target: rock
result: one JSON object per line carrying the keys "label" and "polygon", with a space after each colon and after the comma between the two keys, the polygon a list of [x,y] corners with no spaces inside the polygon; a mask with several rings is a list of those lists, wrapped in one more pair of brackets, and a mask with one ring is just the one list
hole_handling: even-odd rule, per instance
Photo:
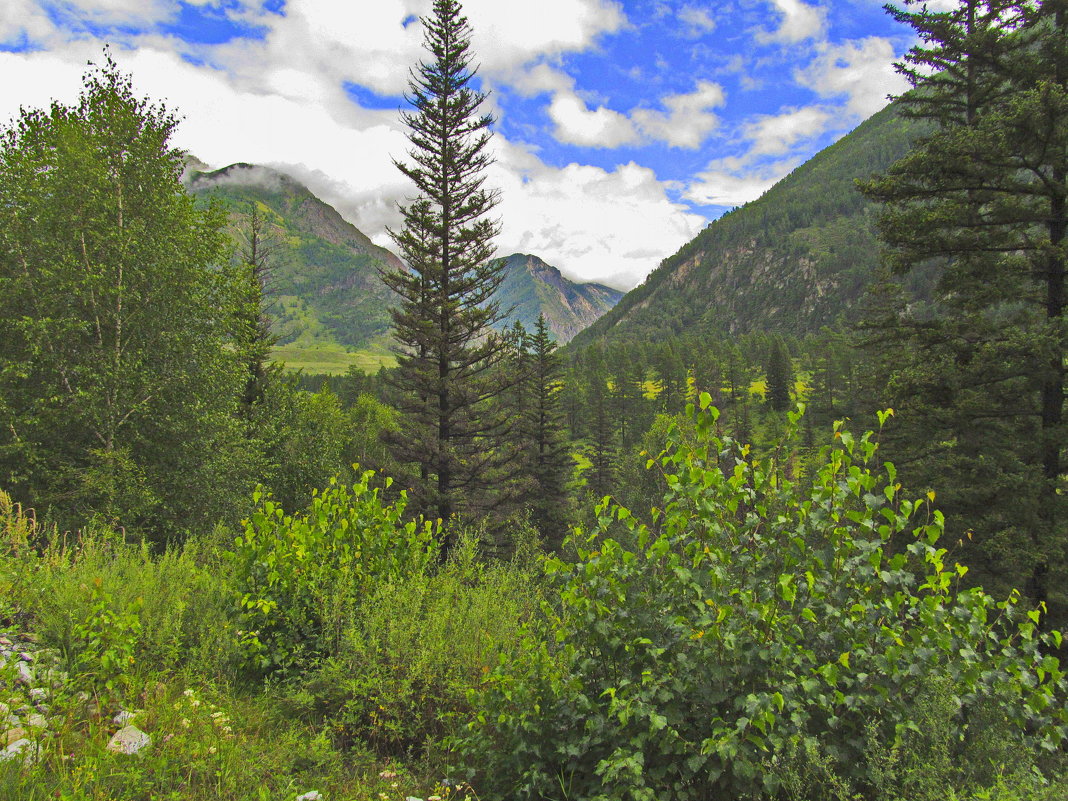
{"label": "rock", "polygon": [[317,791],[312,790],[306,793],[297,797],[296,801],[321,801],[322,795]]}
{"label": "rock", "polygon": [[26,663],[31,663],[35,661],[35,656],[31,653],[23,651],[24,652],[19,652],[18,657],[19,660]]}
{"label": "rock", "polygon": [[27,738],[28,734],[23,728],[11,728],[2,735],[0,735],[0,740],[5,748],[9,745],[19,740]]}
{"label": "rock", "polygon": [[47,689],[39,687],[30,688],[28,695],[32,703],[38,704],[47,700],[50,694]]}
{"label": "rock", "polygon": [[3,647],[9,648],[14,645],[13,641],[6,636],[0,636],[0,646],[5,646]]}
{"label": "rock", "polygon": [[24,764],[32,764],[36,761],[38,753],[38,746],[30,740],[23,738],[10,744],[0,752],[0,762],[8,761],[23,755]]}
{"label": "rock", "polygon": [[16,679],[16,683],[26,686],[33,686],[34,682],[34,672],[30,665],[24,662],[20,662],[18,665]]}
{"label": "rock", "polygon": [[67,683],[69,676],[67,672],[55,668],[51,668],[45,672],[44,677],[45,682],[55,689],[59,689]]}
{"label": "rock", "polygon": [[20,636],[22,640],[29,643],[36,644],[40,641],[37,635],[32,633],[25,633]]}
{"label": "rock", "polygon": [[128,724],[139,714],[144,710],[136,710],[130,711],[122,710],[111,719],[113,723],[120,726],[124,726]]}
{"label": "rock", "polygon": [[107,746],[107,750],[117,753],[134,754],[151,745],[151,736],[132,725],[127,725],[114,734]]}
{"label": "rock", "polygon": [[27,716],[25,723],[28,727],[43,729],[48,727],[48,721],[44,716],[38,713],[34,713]]}

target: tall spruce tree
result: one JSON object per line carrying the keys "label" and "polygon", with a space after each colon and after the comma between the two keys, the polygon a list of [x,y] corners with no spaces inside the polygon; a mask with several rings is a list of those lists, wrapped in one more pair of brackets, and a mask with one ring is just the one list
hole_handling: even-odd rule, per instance
{"label": "tall spruce tree", "polygon": [[408,99],[414,110],[403,117],[412,146],[408,162],[395,161],[396,166],[414,183],[419,195],[402,208],[404,228],[390,232],[409,268],[382,273],[385,281],[400,298],[392,313],[394,334],[400,348],[394,382],[402,393],[403,429],[395,441],[397,460],[418,465],[419,479],[414,491],[419,507],[446,520],[460,512],[479,512],[492,503],[493,476],[498,460],[493,441],[501,432],[502,420],[489,401],[502,391],[495,369],[506,353],[505,343],[491,328],[502,316],[493,295],[503,279],[502,263],[490,263],[498,223],[488,216],[498,200],[497,192],[485,188],[485,172],[492,160],[487,149],[493,117],[478,112],[486,96],[471,87],[470,28],[457,0],[435,0],[431,15],[422,19],[425,47],[433,59],[412,71]]}
{"label": "tall spruce tree", "polygon": [[784,341],[781,337],[776,337],[772,342],[769,353],[766,372],[767,386],[767,403],[776,411],[786,411],[790,406],[791,394],[791,387],[793,383],[793,371],[789,352]]}
{"label": "tall spruce tree", "polygon": [[551,336],[544,315],[540,315],[530,342],[529,368],[529,387],[523,433],[528,453],[529,471],[533,481],[534,494],[530,503],[532,520],[548,547],[558,547],[562,544],[568,523],[568,498],[566,486],[572,464],[565,436],[561,408],[561,367],[556,345]]}
{"label": "tall spruce tree", "polygon": [[964,526],[973,527],[988,569],[1024,586],[1036,605],[1049,601],[1050,568],[1062,564],[1068,536],[1061,488],[1066,437],[1063,423],[1065,354],[1068,347],[1064,325],[1068,175],[1068,4],[1063,0],[1020,2],[961,0],[954,9],[938,14],[913,1],[890,13],[916,30],[921,40],[900,68],[916,88],[901,100],[906,114],[931,122],[934,130],[886,173],[861,188],[884,205],[878,225],[893,267],[899,274],[934,259],[944,266],[932,309],[920,314],[916,305],[900,302],[887,308],[872,337],[888,369],[891,400],[903,413],[898,446],[905,478],[946,487],[943,503]]}

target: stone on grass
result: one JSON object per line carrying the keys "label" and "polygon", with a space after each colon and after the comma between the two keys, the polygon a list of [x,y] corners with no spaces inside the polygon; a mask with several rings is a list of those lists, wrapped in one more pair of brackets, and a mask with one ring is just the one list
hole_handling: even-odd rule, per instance
{"label": "stone on grass", "polygon": [[107,746],[107,750],[117,753],[134,754],[151,745],[151,736],[132,725],[127,725],[114,734]]}
{"label": "stone on grass", "polygon": [[112,721],[115,725],[124,726],[128,724],[139,714],[144,710],[135,710],[130,711],[122,710],[113,717]]}
{"label": "stone on grass", "polygon": [[312,790],[306,793],[297,797],[296,801],[321,801],[322,795],[317,791]]}
{"label": "stone on grass", "polygon": [[16,727],[8,730],[2,735],[0,735],[0,742],[5,748],[13,743],[26,738],[28,734],[23,728]]}
{"label": "stone on grass", "polygon": [[27,662],[19,662],[17,670],[16,683],[27,686],[33,686],[34,682],[34,672]]}
{"label": "stone on grass", "polygon": [[48,727],[48,722],[46,718],[39,713],[32,713],[26,717],[25,723],[28,727],[43,729]]}
{"label": "stone on grass", "polygon": [[0,751],[0,762],[5,762],[18,757],[22,756],[24,764],[32,764],[36,761],[39,749],[38,746],[29,739],[23,738],[9,744],[7,747]]}

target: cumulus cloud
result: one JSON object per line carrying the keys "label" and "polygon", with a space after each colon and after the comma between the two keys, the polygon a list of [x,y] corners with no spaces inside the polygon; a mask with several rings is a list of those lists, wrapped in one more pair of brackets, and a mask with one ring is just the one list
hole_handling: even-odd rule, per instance
{"label": "cumulus cloud", "polygon": [[591,110],[573,88],[556,92],[547,110],[555,125],[554,136],[560,142],[582,146],[608,148],[658,141],[680,148],[698,148],[718,126],[720,118],[711,110],[725,104],[725,95],[721,85],[703,80],[698,82],[693,92],[668,95],[660,99],[661,109],[634,108],[627,115],[602,106]]}
{"label": "cumulus cloud", "polygon": [[846,110],[855,118],[864,119],[888,104],[887,95],[900,93],[907,89],[907,81],[893,69],[894,51],[890,40],[878,37],[869,38],[845,42],[839,45],[821,44],[816,58],[807,66],[795,71],[795,79],[801,84],[812,89],[823,97],[847,97]]}
{"label": "cumulus cloud", "polygon": [[799,0],[767,0],[782,17],[779,27],[773,31],[762,31],[757,34],[758,40],[765,42],[776,42],[795,43],[810,39],[817,39],[822,37],[825,31],[826,19],[826,10],[818,6],[811,6]]}
{"label": "cumulus cloud", "polygon": [[504,143],[491,178],[501,188],[503,201],[500,210],[504,228],[498,242],[498,253],[534,252],[572,277],[603,282],[628,290],[639,282],[664,258],[698,233],[707,221],[669,198],[662,183],[652,170],[631,162],[610,170],[573,163],[561,168],[549,167],[523,148]]}
{"label": "cumulus cloud", "polygon": [[751,141],[750,157],[769,155],[779,155],[789,152],[795,145],[812,139],[825,131],[834,118],[828,109],[817,106],[788,110],[777,115],[768,115],[760,116],[746,124],[744,132],[745,138]]}
{"label": "cumulus cloud", "polygon": [[553,98],[548,109],[549,116],[555,125],[554,136],[560,142],[579,146],[612,148],[635,143],[640,139],[633,123],[625,115],[603,106],[591,110],[574,91],[558,92]]}
{"label": "cumulus cloud", "polygon": [[699,36],[713,31],[716,27],[716,22],[707,9],[696,6],[685,5],[678,12],[678,18],[686,27],[687,34],[691,36]]}
{"label": "cumulus cloud", "polygon": [[25,41],[38,42],[51,35],[55,29],[53,24],[49,18],[34,0],[5,0],[0,6],[0,43],[14,44]]}
{"label": "cumulus cloud", "polygon": [[722,162],[713,162],[706,171],[699,173],[683,195],[685,199],[704,205],[732,207],[740,206],[758,198],[772,186],[792,171],[801,161],[797,159],[789,159],[753,168],[737,169],[737,160],[726,160]]}
{"label": "cumulus cloud", "polygon": [[690,93],[670,95],[661,100],[664,111],[637,109],[632,112],[631,116],[635,124],[644,137],[650,140],[662,141],[674,147],[687,148],[698,148],[719,124],[719,119],[711,109],[723,106],[726,100],[722,85],[703,80],[698,82],[696,89]]}

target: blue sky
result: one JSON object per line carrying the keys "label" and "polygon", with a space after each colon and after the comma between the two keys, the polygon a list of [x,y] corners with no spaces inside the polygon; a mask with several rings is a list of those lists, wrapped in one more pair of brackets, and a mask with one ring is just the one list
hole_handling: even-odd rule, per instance
{"label": "blue sky", "polygon": [[[911,32],[893,22],[876,0],[467,0],[463,6],[473,29],[481,82],[497,121],[491,182],[502,191],[500,253],[533,252],[575,277],[629,288],[723,211],[753,199],[782,176],[885,105],[887,95],[904,89],[891,64],[912,44]],[[2,0],[0,20],[0,119],[10,119],[22,107],[74,99],[86,61],[98,58],[105,41],[143,94],[164,100],[184,116],[176,143],[216,168],[238,160],[273,165],[297,175],[381,245],[410,189],[390,161],[408,149],[397,120],[410,65],[422,57],[419,17],[430,9],[428,0]]]}

